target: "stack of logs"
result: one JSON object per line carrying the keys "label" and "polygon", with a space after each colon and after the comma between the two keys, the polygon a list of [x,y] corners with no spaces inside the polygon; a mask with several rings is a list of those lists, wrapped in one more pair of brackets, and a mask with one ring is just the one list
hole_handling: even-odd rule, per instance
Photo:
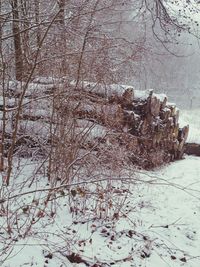
{"label": "stack of logs", "polygon": [[[179,115],[179,111],[174,104],[168,103],[165,95],[154,94],[153,90],[142,91],[136,90],[132,87],[128,86],[120,86],[113,85],[105,87],[100,84],[87,83],[80,86],[75,83],[71,83],[70,85],[62,84],[65,94],[61,94],[62,103],[59,102],[59,111],[62,116],[67,116],[69,109],[71,115],[78,120],[93,122],[95,125],[99,125],[109,130],[109,134],[94,141],[105,145],[109,143],[111,146],[120,145],[127,151],[129,160],[134,164],[143,168],[149,169],[170,161],[181,158],[184,152],[185,143],[188,135],[189,127],[187,126],[180,128],[178,123]],[[29,112],[25,111],[31,108],[31,104],[25,106],[21,115],[22,120],[28,121],[32,124],[39,121],[44,124],[44,118],[46,124],[50,125],[51,121],[51,112],[49,107],[45,118],[36,116],[38,112],[39,103],[37,99],[35,111]],[[0,172],[3,164],[2,159],[2,150],[0,146]],[[32,132],[27,132],[26,136],[30,135],[31,141]],[[45,92],[46,96],[48,100],[48,92]],[[37,83],[37,84],[40,89],[40,83]],[[48,139],[45,143],[49,144]],[[48,135],[45,138],[49,139]]]}
{"label": "stack of logs", "polygon": [[178,123],[179,117],[179,110],[177,109],[175,104],[169,103],[168,104],[166,95],[160,94],[154,94],[153,90],[141,91],[135,90],[131,87],[125,87],[116,93],[113,89],[111,93],[103,92],[96,87],[94,91],[91,86],[88,85],[80,89],[85,91],[85,101],[79,102],[80,104],[75,111],[77,117],[83,119],[95,120],[98,123],[112,129],[113,135],[109,135],[104,139],[109,138],[109,143],[116,145],[116,134],[118,132],[117,139],[120,144],[125,146],[130,152],[130,160],[135,164],[147,169],[155,167],[167,162],[182,158],[184,153],[184,149],[189,130],[189,126],[187,126],[180,128]]}

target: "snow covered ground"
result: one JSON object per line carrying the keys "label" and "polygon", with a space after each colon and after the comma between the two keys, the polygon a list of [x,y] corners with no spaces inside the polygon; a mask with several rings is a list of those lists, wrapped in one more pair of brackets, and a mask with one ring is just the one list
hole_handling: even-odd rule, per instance
{"label": "snow covered ground", "polygon": [[[174,267],[182,266],[191,267],[200,267],[200,261],[200,158],[187,156],[184,160],[178,161],[158,170],[151,172],[139,172],[134,174],[135,178],[131,184],[124,182],[123,191],[121,186],[117,189],[117,183],[114,191],[119,198],[113,197],[113,202],[121,198],[121,207],[111,219],[95,219],[95,211],[86,206],[81,202],[84,208],[84,215],[79,212],[70,212],[70,207],[78,208],[80,203],[77,198],[69,204],[67,197],[57,197],[50,207],[45,209],[43,205],[45,194],[40,192],[17,197],[14,202],[9,201],[8,208],[13,205],[13,212],[10,221],[14,215],[19,221],[11,226],[12,230],[8,232],[8,217],[1,211],[0,224],[1,222],[0,241],[1,262],[2,267],[19,267],[26,266],[43,267],[64,266],[107,266],[126,267],[130,266],[161,267],[169,266]],[[34,222],[28,232],[23,227],[30,218],[38,218],[38,222]],[[25,181],[28,174],[26,167],[25,171],[21,178],[24,182],[23,192],[30,191]],[[48,188],[40,178],[32,189]],[[9,196],[11,197],[16,194],[22,181],[18,180]],[[75,253],[71,256],[82,263],[70,263],[68,259],[70,250]],[[14,208],[20,202],[23,209],[22,213]],[[25,204],[30,207],[29,211],[25,210]],[[34,164],[28,168],[32,173]],[[33,202],[39,197],[40,203]]]}
{"label": "snow covered ground", "polygon": [[[99,182],[97,187],[94,183],[87,187],[82,184],[74,184],[68,192],[64,186],[51,192],[50,188],[55,186],[48,182],[44,161],[39,167],[38,162],[27,160],[16,161],[15,175],[8,188],[0,183],[0,267],[22,267],[26,266],[41,267],[82,267],[86,266],[101,267],[109,266],[124,267],[178,267],[182,266],[189,267],[200,267],[200,157],[187,156],[183,159],[151,172],[128,170],[122,171],[122,181],[112,181],[110,187],[105,187],[106,181]],[[200,143],[200,110],[180,111],[180,125],[190,124],[190,133],[188,141]],[[1,182],[4,178],[1,172]],[[112,173],[109,177],[115,178]],[[90,174],[95,177],[95,173]],[[50,197],[51,201],[46,201]]]}

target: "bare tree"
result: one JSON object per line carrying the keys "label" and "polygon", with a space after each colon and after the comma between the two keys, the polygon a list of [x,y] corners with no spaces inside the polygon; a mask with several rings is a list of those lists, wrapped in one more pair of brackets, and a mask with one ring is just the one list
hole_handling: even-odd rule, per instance
{"label": "bare tree", "polygon": [[[57,193],[69,196],[69,201],[72,205],[72,212],[78,212],[76,195],[81,196],[83,211],[86,211],[89,198],[94,197],[94,209],[99,218],[106,218],[110,215],[117,218],[122,202],[119,207],[115,206],[116,212],[115,216],[111,211],[113,206],[111,177],[117,177],[121,179],[123,175],[122,171],[127,159],[126,150],[111,140],[117,137],[120,142],[127,141],[116,134],[123,113],[118,104],[110,106],[112,99],[108,97],[111,84],[127,83],[144,77],[143,72],[140,77],[137,73],[144,70],[140,67],[149,53],[153,57],[157,51],[154,38],[166,49],[169,51],[170,44],[181,30],[188,30],[170,11],[169,1],[155,0],[126,0],[86,0],[68,1],[12,0],[9,6],[0,10],[0,35],[1,83],[3,102],[1,109],[3,113],[0,146],[0,171],[5,171],[6,177],[5,181],[7,188],[0,190],[2,210],[7,211],[6,229],[10,240],[16,234],[15,239],[26,236],[37,221],[41,219],[46,210],[49,203],[57,198]],[[38,187],[36,180],[38,172],[42,173],[42,178],[46,179],[46,169],[48,169],[48,189],[41,188],[28,192],[11,195],[16,188],[23,191],[25,185]],[[36,170],[27,171],[25,179],[18,185],[16,179],[26,164],[21,165],[20,160],[28,155],[32,157],[34,164],[37,158]],[[27,207],[13,201],[19,197],[34,193],[31,204]],[[18,217],[23,216],[24,212],[27,216],[27,220],[18,227]],[[42,201],[42,208],[39,207],[36,193],[44,193]],[[87,194],[87,184],[93,182],[95,192]],[[114,128],[114,137],[105,128]],[[11,212],[10,200],[15,208],[15,212]],[[97,88],[99,89],[95,97],[91,92]],[[116,117],[110,119],[109,115],[112,111]],[[105,189],[101,184],[101,180],[106,181]],[[105,97],[100,96],[103,90]],[[135,140],[129,143],[134,146]],[[9,107],[9,99],[13,104]],[[147,84],[151,78],[147,77]],[[8,24],[11,18],[12,24]],[[16,76],[11,70],[15,70]],[[95,135],[100,131],[101,135]],[[12,50],[14,44],[14,55]]]}

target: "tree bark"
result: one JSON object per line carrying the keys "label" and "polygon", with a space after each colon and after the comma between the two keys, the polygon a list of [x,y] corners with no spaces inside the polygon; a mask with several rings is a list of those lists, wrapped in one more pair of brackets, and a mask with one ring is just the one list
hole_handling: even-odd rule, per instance
{"label": "tree bark", "polygon": [[58,3],[60,13],[59,14],[59,20],[61,25],[65,25],[65,13],[64,15],[65,11],[65,0],[59,0]]}
{"label": "tree bark", "polygon": [[36,34],[37,46],[38,47],[39,47],[41,39],[41,35],[39,21],[40,9],[39,4],[39,0],[34,0],[35,12],[35,23],[38,25]]}
{"label": "tree bark", "polygon": [[22,81],[23,77],[23,59],[21,41],[19,19],[18,0],[12,0],[12,10],[13,22],[12,26],[13,30],[14,46],[15,54],[15,66],[16,80],[21,81]]}
{"label": "tree bark", "polygon": [[65,24],[65,0],[60,0],[58,1],[59,13],[59,21],[61,29],[61,46],[63,54],[63,58],[61,64],[61,75],[62,73],[65,77],[67,74],[67,69],[66,48],[66,41]]}
{"label": "tree bark", "polygon": [[[2,20],[0,17],[0,50],[2,53],[2,36],[3,32],[2,31]],[[2,7],[2,0],[0,0],[0,13],[1,15]]]}
{"label": "tree bark", "polygon": [[[29,56],[30,46],[30,42],[29,31],[26,30],[30,27],[30,21],[28,17],[28,5],[27,0],[20,0],[20,12],[22,21],[23,29],[24,33],[21,35],[22,45],[24,57],[24,61],[26,61],[26,64],[29,64],[28,60]],[[26,69],[25,67],[24,69]]]}

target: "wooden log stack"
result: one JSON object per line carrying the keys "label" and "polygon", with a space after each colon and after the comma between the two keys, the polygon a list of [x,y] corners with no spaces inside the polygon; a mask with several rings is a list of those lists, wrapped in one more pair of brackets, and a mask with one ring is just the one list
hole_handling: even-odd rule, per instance
{"label": "wooden log stack", "polygon": [[[114,130],[115,134],[118,133],[118,139],[123,140],[122,144],[127,146],[130,151],[130,158],[132,162],[143,167],[148,168],[155,167],[167,162],[182,158],[189,130],[189,126],[188,125],[182,128],[179,127],[179,110],[176,105],[167,101],[167,96],[163,94],[156,94],[151,90],[142,91],[134,90],[134,88],[125,86],[119,90],[112,85],[111,87],[111,93],[109,93],[109,88],[104,91],[95,84],[95,88],[87,85],[87,86],[80,88],[84,91],[91,94],[99,99],[100,96],[103,99],[101,103],[93,98],[93,102],[90,106],[90,110],[94,110],[89,114],[90,119],[95,119],[99,123],[111,128]],[[82,104],[82,111],[79,110],[79,115],[84,114],[84,104]]]}
{"label": "wooden log stack", "polygon": [[[145,90],[147,91],[135,90],[132,86],[114,85],[105,85],[86,82],[79,84],[73,82],[70,84],[59,84],[63,89],[61,96],[61,103],[59,99],[56,109],[57,115],[64,117],[71,116],[78,120],[85,122],[91,122],[107,129],[109,133],[99,139],[99,144],[110,145],[114,147],[116,144],[122,146],[127,153],[129,160],[134,164],[149,169],[163,164],[170,161],[182,158],[184,151],[189,129],[189,126],[179,128],[179,111],[176,105],[168,102],[165,94],[155,94],[153,90]],[[50,124],[56,125],[56,121],[51,121],[51,116],[52,108],[49,103],[48,92],[42,86],[40,97],[33,101],[31,93],[26,95],[27,103],[23,108],[19,128],[23,126],[24,120],[28,123],[26,129],[26,138],[30,134],[31,139],[35,135],[41,143],[48,143],[42,140],[48,138],[49,134],[41,130],[41,125],[46,127],[48,132]],[[36,87],[40,92],[40,82],[37,85],[31,84],[31,89]],[[81,129],[79,135],[86,132]],[[19,131],[18,137],[21,141],[22,139]],[[56,88],[52,85],[47,85],[51,88]],[[35,130],[30,132],[30,126]],[[2,167],[2,163],[0,161],[0,171]],[[97,140],[95,138],[95,148]],[[91,139],[89,144],[92,145]],[[11,111],[14,106],[12,104]],[[0,148],[0,156],[1,154],[1,146]],[[54,102],[57,102],[55,97]],[[51,96],[52,90],[49,94]]]}

